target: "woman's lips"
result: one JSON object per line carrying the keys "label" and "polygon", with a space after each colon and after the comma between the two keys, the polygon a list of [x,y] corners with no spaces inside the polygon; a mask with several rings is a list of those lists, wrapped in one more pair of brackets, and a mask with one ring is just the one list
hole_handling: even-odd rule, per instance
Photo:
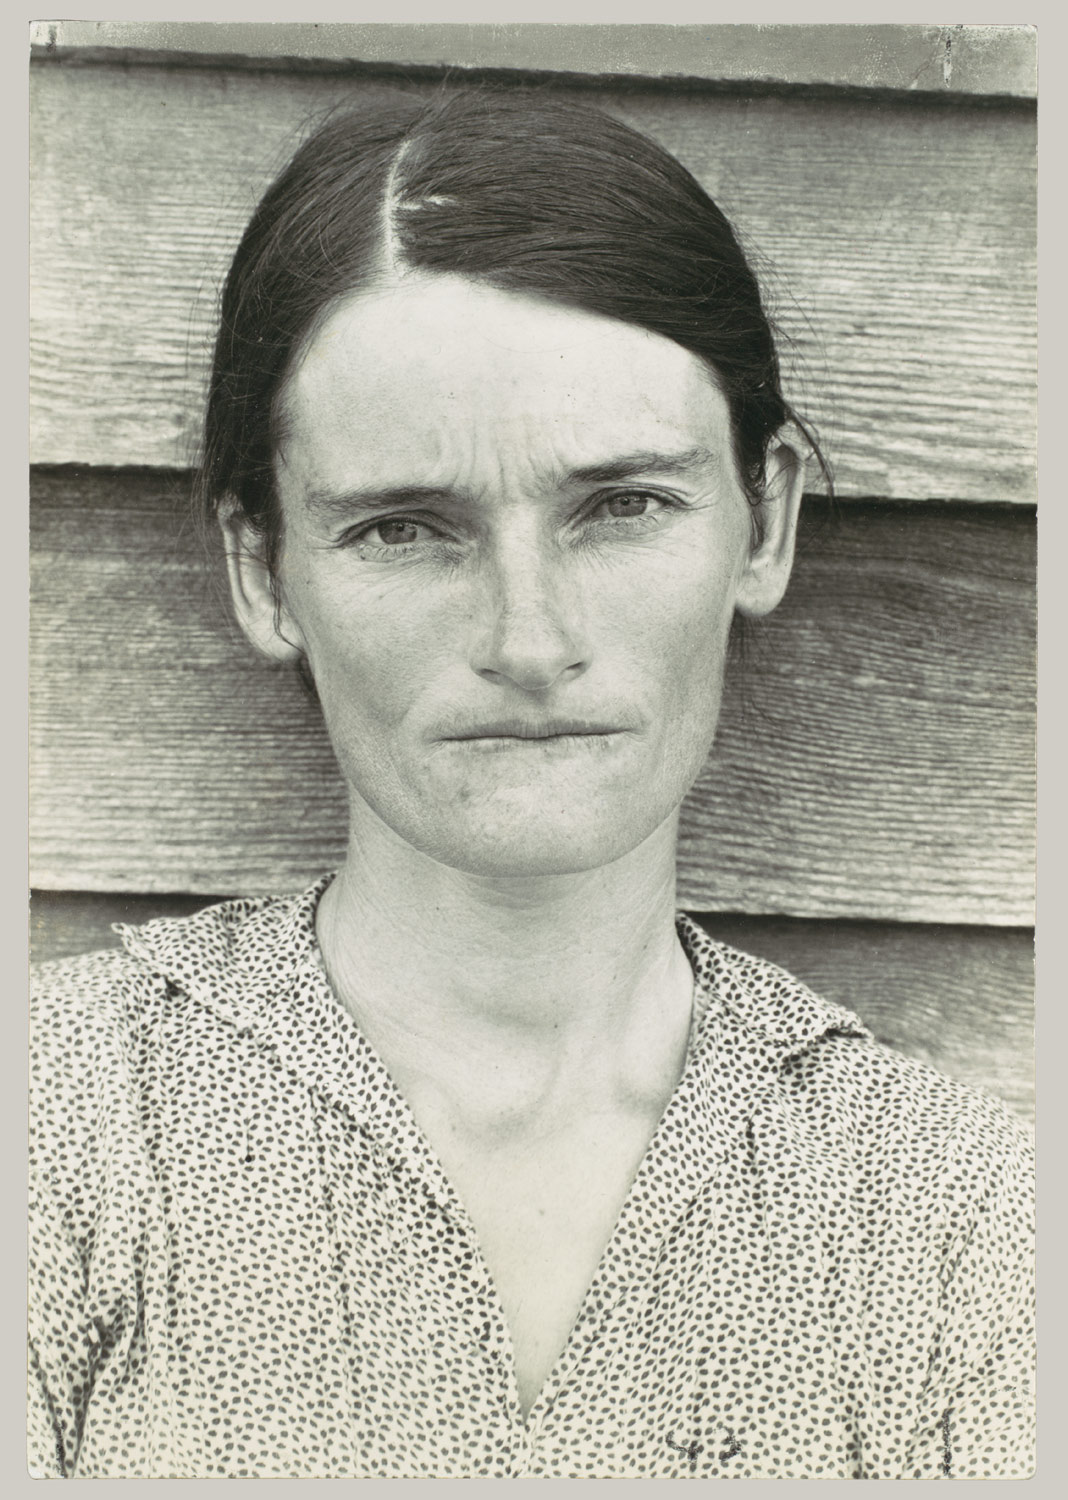
{"label": "woman's lips", "polygon": [[450,734],[446,738],[463,741],[492,740],[499,739],[533,741],[562,738],[607,736],[626,732],[618,725],[570,719],[554,719],[541,722],[515,719],[497,721],[472,727]]}
{"label": "woman's lips", "polygon": [[628,727],[616,723],[560,718],[537,721],[526,719],[505,719],[467,726],[443,736],[443,741],[474,753],[516,753],[521,755],[552,754],[567,756],[575,754],[602,752],[622,743],[629,733]]}

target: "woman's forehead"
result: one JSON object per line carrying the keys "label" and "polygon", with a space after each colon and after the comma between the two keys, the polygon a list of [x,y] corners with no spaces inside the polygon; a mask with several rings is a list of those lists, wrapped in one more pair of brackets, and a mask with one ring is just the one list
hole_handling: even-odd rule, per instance
{"label": "woman's forehead", "polygon": [[441,470],[529,464],[565,472],[603,464],[640,452],[669,455],[726,452],[730,435],[726,403],[702,361],[667,338],[623,322],[453,277],[414,277],[339,304],[310,340],[286,388],[284,466],[310,483],[330,482],[356,458],[383,482],[435,482]]}

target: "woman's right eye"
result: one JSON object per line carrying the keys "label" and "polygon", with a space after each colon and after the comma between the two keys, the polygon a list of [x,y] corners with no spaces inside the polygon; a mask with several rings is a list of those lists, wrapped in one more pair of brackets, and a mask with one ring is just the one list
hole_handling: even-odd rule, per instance
{"label": "woman's right eye", "polygon": [[355,532],[350,532],[344,540],[350,544],[369,544],[389,550],[405,548],[421,542],[440,538],[441,533],[428,524],[405,516],[380,520]]}

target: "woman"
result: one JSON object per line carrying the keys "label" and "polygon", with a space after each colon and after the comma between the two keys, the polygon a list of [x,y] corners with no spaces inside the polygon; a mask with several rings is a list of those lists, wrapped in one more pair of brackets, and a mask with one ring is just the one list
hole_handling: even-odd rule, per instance
{"label": "woman", "polygon": [[803,478],[806,432],[786,403],[757,286],[723,214],[661,149],[601,115],[540,97],[470,92],[338,117],[308,142],[264,198],[238,250],[223,299],[200,487],[225,541],[236,615],[253,644],[313,683],[350,796],[350,839],[343,869],[298,897],[236,902],[123,933],[124,949],[50,967],[38,995],[33,1389],[36,1469],[65,1475],[703,1477],[1018,1475],[1031,1471],[1026,1145],[1001,1106],[877,1045],[860,1022],[771,966],[718,945],[673,909],[677,810],[712,744],[732,623],[772,611],[788,585]]}

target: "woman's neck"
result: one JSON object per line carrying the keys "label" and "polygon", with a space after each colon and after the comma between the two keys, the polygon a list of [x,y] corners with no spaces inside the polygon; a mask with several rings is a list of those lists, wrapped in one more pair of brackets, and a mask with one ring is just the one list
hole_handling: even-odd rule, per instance
{"label": "woman's neck", "polygon": [[346,863],[320,904],[318,934],[330,980],[419,1113],[461,1117],[472,1131],[526,1133],[572,1112],[611,1110],[625,1104],[658,1115],[676,1083],[684,1061],[692,1000],[692,974],[674,928],[674,818],[637,849],[609,866],[576,874],[505,879],[473,876],[439,864],[403,843],[375,819],[357,818]]}

